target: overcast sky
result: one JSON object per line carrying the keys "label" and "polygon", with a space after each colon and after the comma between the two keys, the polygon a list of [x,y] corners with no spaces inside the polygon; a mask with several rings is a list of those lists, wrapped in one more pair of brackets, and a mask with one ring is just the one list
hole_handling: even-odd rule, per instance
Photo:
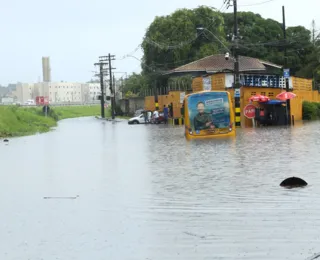
{"label": "overcast sky", "polygon": [[[52,81],[67,81],[84,82],[91,79],[94,68],[93,63],[97,61],[98,56],[110,53],[115,54],[118,59],[134,51],[141,42],[146,29],[156,16],[168,15],[179,8],[194,8],[200,5],[206,5],[215,7],[219,9],[223,4],[223,0],[164,0],[160,1],[148,0],[15,0],[0,0],[1,5],[0,26],[1,47],[0,52],[0,84],[5,85],[9,83],[24,82],[36,82],[40,76],[42,80],[41,56],[51,56]],[[264,18],[270,18],[281,21],[282,17],[282,4],[286,7],[287,26],[302,25],[311,29],[311,22],[314,18],[320,29],[320,0],[272,0],[238,0],[239,11],[250,11],[261,14]],[[118,71],[131,73],[140,71],[140,62],[133,58],[127,58],[120,61],[115,61],[114,65]],[[141,58],[143,53],[139,50],[134,53],[137,58]],[[265,2],[259,5],[245,6]]]}

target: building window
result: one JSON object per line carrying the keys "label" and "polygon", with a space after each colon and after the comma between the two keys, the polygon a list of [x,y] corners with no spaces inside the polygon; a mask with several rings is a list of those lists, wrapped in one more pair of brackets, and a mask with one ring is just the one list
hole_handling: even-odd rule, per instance
{"label": "building window", "polygon": [[269,97],[273,97],[274,95],[274,93],[273,92],[269,92],[268,95]]}
{"label": "building window", "polygon": [[251,95],[252,96],[256,95],[256,92],[252,92]]}
{"label": "building window", "polygon": [[260,92],[262,93],[260,94],[265,96],[266,94],[266,92]]}

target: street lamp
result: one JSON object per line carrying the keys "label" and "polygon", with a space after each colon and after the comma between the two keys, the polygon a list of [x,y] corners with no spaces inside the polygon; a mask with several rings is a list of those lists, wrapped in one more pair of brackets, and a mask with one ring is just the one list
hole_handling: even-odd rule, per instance
{"label": "street lamp", "polygon": [[[235,92],[234,90],[235,110],[235,116],[236,126],[239,127],[241,126],[241,122],[240,97],[240,82],[239,61],[239,56],[237,51],[238,47],[238,43],[236,35],[234,39],[235,40],[234,57],[232,60],[234,63],[234,86]],[[197,30],[201,32],[205,31],[211,34],[226,50],[225,59],[229,61],[230,55],[230,49],[213,33],[209,30],[203,27],[198,27]]]}

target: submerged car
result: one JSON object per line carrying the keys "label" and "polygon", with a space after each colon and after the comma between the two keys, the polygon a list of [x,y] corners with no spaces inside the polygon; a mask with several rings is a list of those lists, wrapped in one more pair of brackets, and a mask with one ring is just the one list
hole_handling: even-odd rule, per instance
{"label": "submerged car", "polygon": [[164,123],[164,116],[162,112],[159,113],[159,117],[158,120],[155,120],[152,116],[150,119],[150,117],[152,114],[151,110],[146,112],[150,112],[149,117],[149,121],[147,122],[145,121],[145,117],[144,113],[142,113],[138,116],[133,117],[128,120],[128,124],[144,124],[148,123],[155,124],[159,124]]}
{"label": "submerged car", "polygon": [[128,120],[128,124],[145,124],[146,122],[145,123],[145,118],[144,114],[140,114],[139,116],[134,116],[136,117],[131,118]]}

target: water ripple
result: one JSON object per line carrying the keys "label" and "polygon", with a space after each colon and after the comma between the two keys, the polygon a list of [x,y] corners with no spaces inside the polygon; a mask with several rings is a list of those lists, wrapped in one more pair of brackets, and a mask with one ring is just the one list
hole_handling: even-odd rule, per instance
{"label": "water ripple", "polygon": [[[0,234],[0,256],[4,259],[78,259],[187,260],[235,259],[296,260],[313,259],[320,250],[320,234],[318,228],[320,224],[320,177],[318,173],[320,166],[319,156],[320,132],[319,122],[297,125],[293,128],[260,128],[239,130],[236,139],[187,142],[184,138],[182,127],[146,125],[128,126],[126,122],[114,124],[88,118],[62,121],[56,131],[42,135],[12,139],[9,145],[0,145],[0,151],[4,164],[0,173],[2,188],[0,192],[1,217]],[[283,189],[279,185],[283,179],[292,176],[303,177],[311,185],[300,189]],[[61,197],[79,194],[77,200],[42,200],[47,195]]]}

